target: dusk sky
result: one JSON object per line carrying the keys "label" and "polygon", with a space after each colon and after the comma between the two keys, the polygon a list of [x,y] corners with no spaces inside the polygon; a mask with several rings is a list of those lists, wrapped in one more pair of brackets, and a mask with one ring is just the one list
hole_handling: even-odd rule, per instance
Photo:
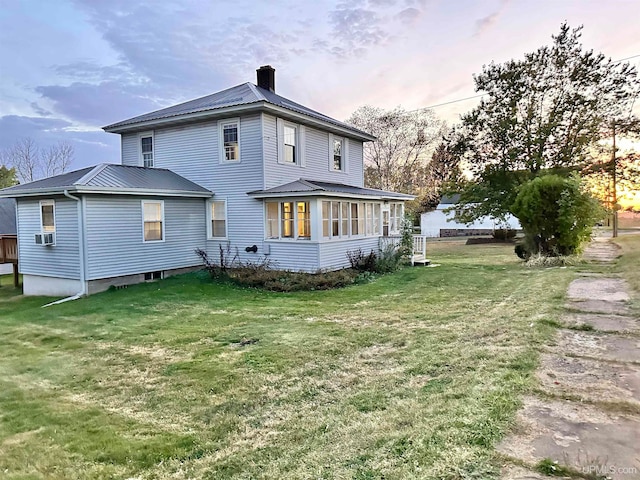
{"label": "dusk sky", "polygon": [[[0,150],[8,147],[20,138],[31,137],[44,147],[63,140],[74,144],[76,156],[72,169],[103,162],[119,163],[119,136],[102,132],[104,125],[250,81],[255,83],[255,69],[269,63],[276,69],[276,93],[344,121],[357,107],[367,104],[385,108],[400,106],[412,110],[474,96],[473,74],[480,72],[483,64],[517,58],[549,42],[565,19],[572,27],[584,24],[583,45],[616,60],[640,55],[640,0],[597,0],[370,0],[338,2],[318,0],[230,1],[179,0],[170,2],[137,0],[0,0]],[[477,98],[434,108],[435,112],[451,124],[478,102]],[[640,56],[629,61],[640,66]]]}

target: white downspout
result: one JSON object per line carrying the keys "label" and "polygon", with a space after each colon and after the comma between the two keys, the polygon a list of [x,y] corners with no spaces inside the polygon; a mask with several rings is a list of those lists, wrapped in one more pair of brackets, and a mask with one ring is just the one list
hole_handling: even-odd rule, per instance
{"label": "white downspout", "polygon": [[85,252],[84,225],[84,220],[82,208],[82,203],[81,199],[70,194],[66,188],[63,193],[66,197],[76,201],[78,206],[78,235],[79,247],[80,271],[81,291],[69,297],[58,300],[42,306],[42,308],[78,299],[86,294]]}

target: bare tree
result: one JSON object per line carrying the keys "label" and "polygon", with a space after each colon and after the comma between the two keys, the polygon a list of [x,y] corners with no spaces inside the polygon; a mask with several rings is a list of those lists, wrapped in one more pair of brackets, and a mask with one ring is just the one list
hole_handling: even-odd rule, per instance
{"label": "bare tree", "polygon": [[72,145],[66,142],[61,142],[46,149],[42,149],[32,138],[27,137],[17,141],[14,145],[2,152],[2,163],[12,166],[16,171],[19,181],[22,183],[30,182],[41,178],[60,174],[65,172],[69,168],[74,157],[74,149]]}
{"label": "bare tree", "polygon": [[47,149],[41,152],[41,167],[43,172],[43,176],[47,177],[63,173],[69,168],[74,156],[74,149],[72,145],[66,142],[59,142],[57,145],[51,146]]}
{"label": "bare tree", "polygon": [[375,142],[366,143],[364,148],[365,170],[365,183],[370,187],[409,193],[419,193],[426,181],[431,155],[445,131],[445,123],[429,110],[407,111],[399,107],[389,111],[370,106],[363,106],[354,112],[347,122],[377,137]]}

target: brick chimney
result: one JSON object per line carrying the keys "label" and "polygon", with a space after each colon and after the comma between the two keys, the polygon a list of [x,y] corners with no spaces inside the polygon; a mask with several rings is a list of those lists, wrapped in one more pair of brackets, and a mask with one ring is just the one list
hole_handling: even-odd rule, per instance
{"label": "brick chimney", "polygon": [[265,65],[260,67],[257,71],[257,85],[262,88],[270,91],[275,94],[275,69],[269,65]]}

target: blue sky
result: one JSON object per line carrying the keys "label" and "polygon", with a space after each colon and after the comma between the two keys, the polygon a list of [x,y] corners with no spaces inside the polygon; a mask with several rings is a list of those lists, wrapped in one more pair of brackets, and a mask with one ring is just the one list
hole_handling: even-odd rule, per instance
{"label": "blue sky", "polygon": [[[102,132],[104,125],[249,81],[255,82],[255,68],[267,63],[275,67],[277,93],[343,121],[360,105],[415,109],[475,95],[472,74],[480,72],[483,64],[506,61],[549,43],[565,19],[572,26],[584,25],[583,44],[617,60],[640,54],[640,38],[637,25],[640,3],[636,0],[379,0],[331,1],[279,0],[263,1],[143,0],[0,0],[0,149],[7,148],[21,137],[31,137],[44,147],[62,140],[73,143],[76,153],[73,169],[102,162],[119,163],[119,136]],[[450,123],[475,105],[476,99],[435,108],[435,112]],[[639,66],[640,57],[630,61]]]}

